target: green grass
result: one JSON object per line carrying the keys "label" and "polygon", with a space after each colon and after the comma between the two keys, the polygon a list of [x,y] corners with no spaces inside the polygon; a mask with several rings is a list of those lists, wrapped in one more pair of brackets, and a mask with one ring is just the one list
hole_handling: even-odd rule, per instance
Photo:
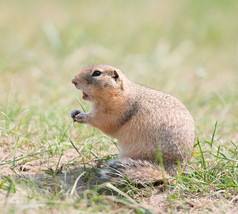
{"label": "green grass", "polygon": [[[238,35],[237,14],[238,4],[236,0],[225,1],[221,0],[201,1],[197,0],[165,1],[100,1],[55,1],[19,1],[0,1],[1,12],[0,20],[0,149],[0,213],[7,213],[68,213],[92,213],[96,212],[123,213],[157,213],[158,211],[168,213],[182,212],[205,213],[235,213],[238,205],[238,136],[236,131],[238,114],[237,72],[238,68]],[[179,174],[173,183],[165,187],[149,185],[143,188],[135,187],[129,183],[123,187],[108,183],[102,184],[97,180],[97,168],[118,153],[117,143],[97,130],[84,125],[73,124],[70,115],[70,111],[77,108],[89,110],[89,104],[82,100],[80,92],[75,89],[71,82],[72,77],[84,66],[91,63],[104,63],[113,65],[122,69],[130,79],[152,88],[170,93],[182,100],[194,116],[198,137],[193,156],[185,172]]]}

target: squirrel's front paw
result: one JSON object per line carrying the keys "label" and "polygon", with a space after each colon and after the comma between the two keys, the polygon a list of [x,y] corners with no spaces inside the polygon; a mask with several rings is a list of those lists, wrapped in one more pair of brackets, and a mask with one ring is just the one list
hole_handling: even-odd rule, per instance
{"label": "squirrel's front paw", "polygon": [[89,119],[89,118],[88,114],[82,112],[78,114],[77,114],[74,119],[74,121],[78,122],[79,123],[88,123]]}
{"label": "squirrel's front paw", "polygon": [[80,114],[82,112],[79,110],[75,110],[71,111],[71,117],[74,121],[75,123],[76,119],[76,115]]}

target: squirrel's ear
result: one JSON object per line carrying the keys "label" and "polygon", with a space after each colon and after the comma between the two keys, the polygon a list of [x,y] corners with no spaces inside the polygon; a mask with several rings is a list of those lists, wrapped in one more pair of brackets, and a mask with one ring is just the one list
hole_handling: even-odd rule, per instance
{"label": "squirrel's ear", "polygon": [[115,80],[116,82],[119,76],[118,72],[115,70],[113,70],[113,75],[112,76]]}

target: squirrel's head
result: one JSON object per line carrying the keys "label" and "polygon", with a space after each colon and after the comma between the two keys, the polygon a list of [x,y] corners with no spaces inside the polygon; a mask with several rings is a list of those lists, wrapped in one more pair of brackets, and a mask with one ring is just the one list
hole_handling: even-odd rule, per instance
{"label": "squirrel's head", "polygon": [[75,87],[83,92],[83,99],[93,102],[100,99],[101,100],[106,100],[110,103],[110,98],[112,98],[121,94],[123,90],[123,80],[125,77],[124,75],[119,69],[112,66],[99,64],[94,64],[96,65],[89,65],[83,68],[72,80],[72,82],[75,86]]}

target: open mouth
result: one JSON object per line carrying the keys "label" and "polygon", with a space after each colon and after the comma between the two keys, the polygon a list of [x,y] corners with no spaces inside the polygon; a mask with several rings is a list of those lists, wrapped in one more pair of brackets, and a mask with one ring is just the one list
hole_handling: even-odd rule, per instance
{"label": "open mouth", "polygon": [[81,97],[85,100],[89,100],[89,95],[87,94],[83,91],[83,97]]}

